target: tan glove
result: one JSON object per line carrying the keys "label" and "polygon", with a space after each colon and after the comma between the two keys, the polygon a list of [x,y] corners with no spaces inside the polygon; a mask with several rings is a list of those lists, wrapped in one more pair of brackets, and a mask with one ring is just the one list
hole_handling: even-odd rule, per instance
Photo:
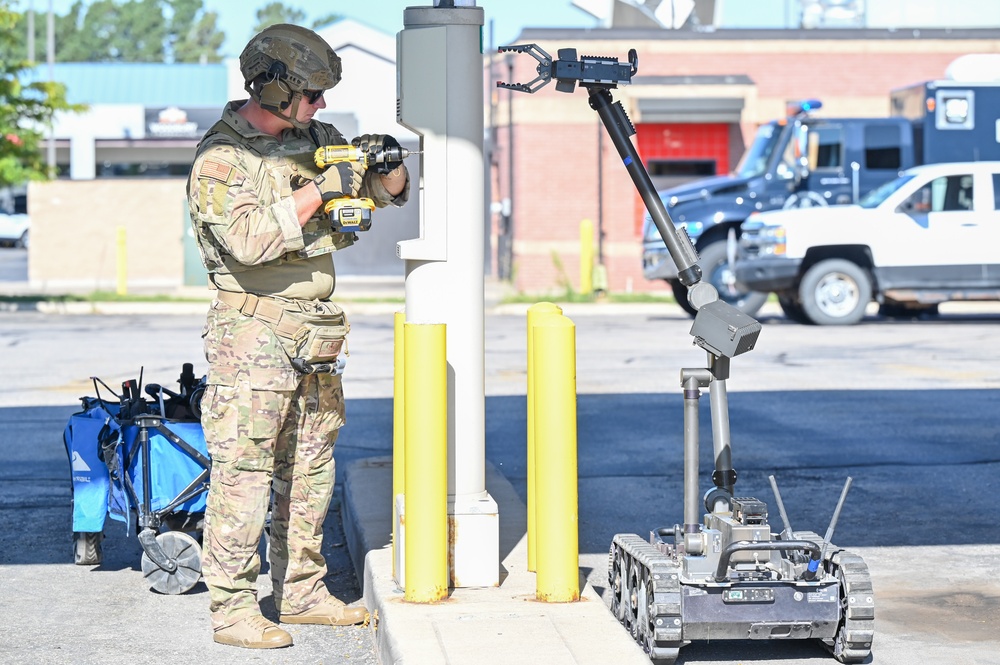
{"label": "tan glove", "polygon": [[333,164],[313,180],[321,195],[323,202],[327,202],[333,199],[347,197],[356,197],[362,185],[362,177],[366,168],[360,163],[353,161]]}

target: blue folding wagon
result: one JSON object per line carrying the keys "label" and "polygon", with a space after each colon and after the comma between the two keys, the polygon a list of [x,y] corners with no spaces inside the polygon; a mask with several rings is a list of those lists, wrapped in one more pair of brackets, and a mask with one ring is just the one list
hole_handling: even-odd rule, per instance
{"label": "blue folding wagon", "polygon": [[183,365],[178,393],[153,383],[144,387],[149,400],[142,396],[142,379],[125,381],[116,402],[101,398],[98,383],[114,394],[108,386],[95,377],[95,397],[81,397],[82,410],[72,415],[64,430],[64,440],[72,471],[74,558],[78,565],[96,565],[102,561],[101,542],[107,515],[135,529],[143,551],[141,566],[144,576],[154,590],[167,594],[181,594],[191,589],[201,578],[201,538],[210,470],[210,463],[200,422],[200,401],[205,381],[195,379],[192,364]]}

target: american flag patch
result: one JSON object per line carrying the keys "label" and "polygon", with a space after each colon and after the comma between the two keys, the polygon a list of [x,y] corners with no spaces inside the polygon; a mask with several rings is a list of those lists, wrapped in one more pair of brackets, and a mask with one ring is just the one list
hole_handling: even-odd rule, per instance
{"label": "american flag patch", "polygon": [[199,173],[199,177],[206,177],[215,179],[224,182],[228,182],[233,169],[233,167],[224,163],[212,160],[206,160],[203,164]]}

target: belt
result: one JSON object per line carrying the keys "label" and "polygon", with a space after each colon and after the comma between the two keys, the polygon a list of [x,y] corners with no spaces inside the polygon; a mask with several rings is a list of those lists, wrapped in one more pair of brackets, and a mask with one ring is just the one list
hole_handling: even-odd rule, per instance
{"label": "belt", "polygon": [[219,290],[215,292],[217,299],[238,310],[246,316],[253,317],[273,325],[278,324],[286,307],[277,299],[245,292],[234,292]]}

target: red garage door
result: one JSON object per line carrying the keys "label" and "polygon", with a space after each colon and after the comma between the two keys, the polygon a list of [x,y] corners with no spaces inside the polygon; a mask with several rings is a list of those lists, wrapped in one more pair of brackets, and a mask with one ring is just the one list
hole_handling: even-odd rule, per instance
{"label": "red garage door", "polygon": [[[636,126],[638,151],[657,189],[662,189],[696,179],[730,172],[730,125],[726,123],[641,123]],[[642,218],[645,212],[641,199],[637,198],[637,231],[641,230]]]}
{"label": "red garage door", "polygon": [[[726,123],[650,123],[637,125],[637,145],[640,155],[653,175],[683,175],[687,173],[693,176],[729,173],[729,158],[730,126]],[[656,170],[663,171],[673,170],[675,173],[652,173]],[[711,167],[711,173],[705,173]]]}

